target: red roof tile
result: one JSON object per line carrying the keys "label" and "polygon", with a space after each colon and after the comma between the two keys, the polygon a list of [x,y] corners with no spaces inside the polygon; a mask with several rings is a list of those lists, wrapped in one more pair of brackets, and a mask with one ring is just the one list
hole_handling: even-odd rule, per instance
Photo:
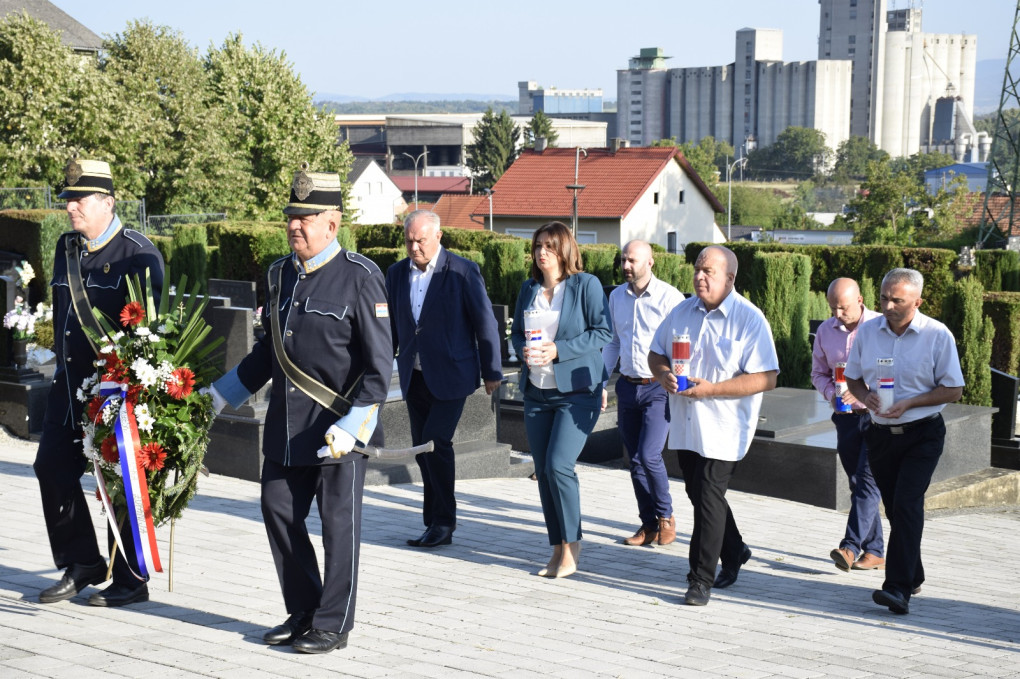
{"label": "red roof tile", "polygon": [[[590,149],[586,158],[583,153],[579,161],[577,183],[587,187],[578,193],[578,216],[592,218],[621,218],[627,215],[638,199],[670,162],[678,162],[716,212],[726,211],[676,147],[622,148],[615,153],[607,149]],[[493,188],[493,212],[502,216],[523,216],[552,217],[570,215],[573,209],[573,192],[564,187],[575,183],[575,148],[551,148],[539,153],[528,149],[510,166]],[[476,205],[475,215],[482,213],[481,207]]]}
{"label": "red roof tile", "polygon": [[[960,219],[960,229],[979,226],[981,224],[985,201],[985,193],[968,193],[963,199],[965,208]],[[1004,195],[991,195],[988,201],[988,214],[990,218],[997,221],[1002,228],[1008,226],[1009,214],[1009,197]],[[1014,223],[1012,227],[1012,232],[1005,235],[1020,236],[1020,199],[1015,199],[1014,210]]]}
{"label": "red roof tile", "polygon": [[[444,194],[435,204],[433,211],[439,215],[442,228],[450,227],[480,230],[486,228],[486,223],[488,212],[488,200],[486,196]],[[472,219],[472,213],[484,213],[484,217]]]}

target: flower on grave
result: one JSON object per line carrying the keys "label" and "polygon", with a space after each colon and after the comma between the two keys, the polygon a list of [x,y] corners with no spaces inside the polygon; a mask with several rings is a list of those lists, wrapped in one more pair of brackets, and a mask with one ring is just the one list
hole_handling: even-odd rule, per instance
{"label": "flower on grave", "polygon": [[4,315],[3,320],[4,327],[12,331],[13,338],[19,340],[31,340],[35,338],[35,326],[37,318],[25,301],[23,297],[17,296],[15,299],[14,308],[10,310]]}

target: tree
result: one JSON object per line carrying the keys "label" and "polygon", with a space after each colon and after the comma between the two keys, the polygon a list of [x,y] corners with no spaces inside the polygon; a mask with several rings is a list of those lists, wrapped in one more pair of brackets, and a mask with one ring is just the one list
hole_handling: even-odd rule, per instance
{"label": "tree", "polygon": [[[228,125],[226,142],[243,164],[243,181],[221,188],[224,207],[236,216],[259,218],[279,218],[281,207],[288,193],[294,171],[306,160],[314,170],[335,171],[345,178],[353,159],[347,144],[339,145],[333,117],[314,106],[310,95],[284,54],[260,46],[244,47],[241,34],[231,34],[219,48],[211,48],[203,61],[210,81],[213,115],[221,115]],[[349,187],[344,183],[345,202]]]}
{"label": "tree", "polygon": [[821,131],[810,128],[791,126],[780,133],[774,143],[770,146],[755,150],[748,154],[748,168],[752,175],[761,178],[806,179],[811,177],[828,164],[832,152],[825,146],[825,135]]}
{"label": "tree", "polygon": [[[742,184],[734,183],[732,187],[731,223],[735,225],[754,226],[765,228],[771,228],[776,218],[783,210],[783,205],[779,197],[772,190],[755,188]],[[718,184],[713,191],[724,206],[729,203],[729,192],[726,184]]]}
{"label": "tree", "polygon": [[844,223],[855,231],[854,242],[866,244],[888,244],[907,245],[912,243],[914,227],[908,213],[909,207],[917,205],[923,194],[923,188],[912,174],[903,171],[895,172],[889,163],[871,161],[868,165],[866,180],[861,184],[859,195],[848,203],[848,214],[837,216],[837,222]]}
{"label": "tree", "polygon": [[837,149],[835,163],[832,174],[833,178],[837,181],[846,181],[852,179],[862,179],[866,177],[868,163],[872,161],[882,162],[889,159],[889,154],[879,148],[867,138],[862,136],[852,136],[842,142]]}
{"label": "tree", "polygon": [[922,184],[924,183],[924,173],[929,170],[949,166],[956,162],[953,156],[940,152],[924,153],[920,152],[908,157],[899,157],[889,161],[891,169],[894,173],[907,172],[911,174]]}
{"label": "tree", "polygon": [[[59,36],[42,22],[22,13],[9,15],[0,21],[0,181],[4,186],[47,185],[55,187],[64,183],[64,169],[72,151],[80,151],[82,155],[107,159],[107,150],[116,119],[111,105],[114,97],[95,60],[77,55],[62,45]],[[115,171],[115,183],[120,177],[119,168]]]}
{"label": "tree", "polygon": [[554,147],[558,139],[558,133],[554,130],[551,119],[541,110],[536,112],[532,118],[524,129],[525,148],[534,148],[535,144],[535,139],[539,137],[545,137],[548,147]]}
{"label": "tree", "polygon": [[475,183],[480,188],[491,188],[511,164],[517,155],[517,144],[521,132],[508,114],[504,111],[497,115],[489,108],[472,131],[475,142],[467,146],[467,165],[475,175]]}
{"label": "tree", "polygon": [[101,67],[119,94],[116,101],[119,125],[110,150],[125,176],[119,187],[145,199],[148,213],[195,212],[220,211],[224,209],[223,196],[232,193],[226,188],[246,183],[242,160],[229,145],[230,134],[225,117],[209,112],[214,105],[208,79],[197,51],[190,47],[179,32],[146,22],[130,22],[125,31],[106,41]]}
{"label": "tree", "polygon": [[725,176],[727,165],[734,157],[734,148],[724,141],[717,141],[713,136],[709,135],[700,139],[696,144],[690,141],[679,144],[675,136],[665,139],[656,140],[652,143],[652,147],[660,147],[677,146],[700,177],[710,189],[714,189]]}

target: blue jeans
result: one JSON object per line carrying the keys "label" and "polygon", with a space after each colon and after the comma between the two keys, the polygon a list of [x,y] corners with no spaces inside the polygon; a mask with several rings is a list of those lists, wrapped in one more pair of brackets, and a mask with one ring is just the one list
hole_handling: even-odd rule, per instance
{"label": "blue jeans", "polygon": [[870,421],[869,415],[833,414],[831,418],[836,427],[837,435],[837,449],[841,463],[848,477],[851,496],[851,504],[844,537],[839,547],[850,549],[858,557],[866,552],[884,558],[884,536],[879,511],[881,496],[868,462],[868,452],[864,437],[864,431]]}
{"label": "blue jeans", "polygon": [[550,545],[581,540],[579,484],[574,466],[599,416],[601,407],[601,390],[563,393],[555,389],[538,389],[528,382],[524,392],[525,427],[530,449],[534,462],[540,497]]}
{"label": "blue jeans", "polygon": [[642,526],[657,526],[657,518],[671,518],[673,511],[668,474],[661,454],[667,437],[670,419],[666,392],[656,381],[646,385],[633,384],[621,377],[616,384],[618,423],[619,433],[630,458],[630,471]]}

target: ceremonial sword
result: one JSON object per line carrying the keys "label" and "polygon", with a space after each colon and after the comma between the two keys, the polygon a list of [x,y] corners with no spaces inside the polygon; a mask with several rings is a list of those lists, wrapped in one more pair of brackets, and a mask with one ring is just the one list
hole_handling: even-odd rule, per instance
{"label": "ceremonial sword", "polygon": [[413,447],[395,449],[378,447],[373,445],[361,445],[356,443],[351,451],[334,451],[333,446],[333,434],[325,434],[325,440],[334,458],[339,458],[351,452],[358,452],[369,458],[380,459],[398,459],[410,457],[422,453],[428,453],[434,450],[433,440]]}

